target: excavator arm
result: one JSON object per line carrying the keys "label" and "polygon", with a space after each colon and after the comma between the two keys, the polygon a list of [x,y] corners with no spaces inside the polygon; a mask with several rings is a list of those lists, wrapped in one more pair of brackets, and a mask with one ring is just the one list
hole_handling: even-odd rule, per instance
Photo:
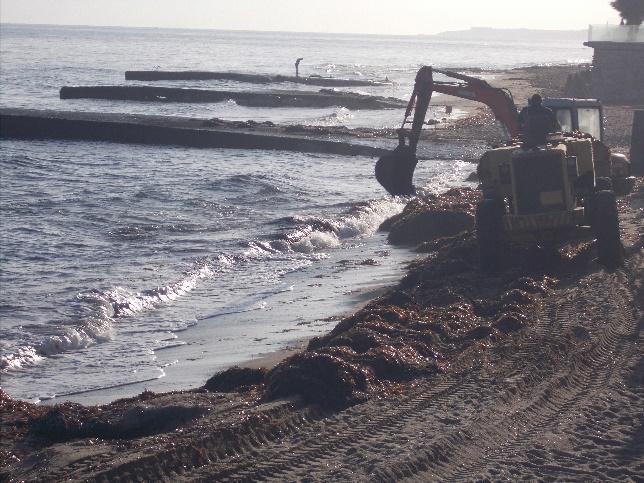
{"label": "excavator arm", "polygon": [[[380,158],[376,165],[376,179],[391,195],[406,195],[413,194],[415,190],[412,181],[414,171],[417,163],[416,150],[432,94],[436,92],[480,102],[490,107],[496,117],[504,126],[509,139],[519,136],[519,125],[517,109],[509,91],[491,86],[484,80],[454,72],[424,66],[417,72],[414,88],[407,107],[402,125],[398,131],[399,145],[396,149]],[[456,81],[434,81],[432,72],[437,72]],[[411,129],[406,128],[411,122]],[[409,120],[413,113],[413,120]]]}

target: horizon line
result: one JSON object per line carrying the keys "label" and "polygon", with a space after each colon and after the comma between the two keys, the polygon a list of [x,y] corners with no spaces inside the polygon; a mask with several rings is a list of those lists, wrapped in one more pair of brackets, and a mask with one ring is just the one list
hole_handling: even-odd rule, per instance
{"label": "horizon line", "polygon": [[472,26],[458,30],[445,30],[434,33],[409,33],[405,34],[401,33],[395,34],[356,32],[303,31],[287,30],[260,30],[227,28],[205,27],[175,27],[163,26],[159,27],[153,26],[115,25],[81,24],[69,24],[55,23],[51,24],[43,23],[17,22],[6,22],[0,21],[0,27],[5,25],[10,26],[22,26],[63,27],[96,28],[123,28],[157,30],[189,30],[212,31],[241,32],[276,33],[311,34],[346,35],[382,36],[399,37],[436,36],[446,33],[463,32],[479,29],[484,29],[502,31],[516,31],[525,30],[529,31],[558,32],[581,32],[587,29],[538,29],[527,27],[496,27]]}

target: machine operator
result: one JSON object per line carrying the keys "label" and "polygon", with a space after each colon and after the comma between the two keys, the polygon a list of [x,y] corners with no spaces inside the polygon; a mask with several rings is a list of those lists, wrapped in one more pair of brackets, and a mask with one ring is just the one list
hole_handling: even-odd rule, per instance
{"label": "machine operator", "polygon": [[524,137],[525,144],[530,147],[545,144],[549,133],[555,132],[561,130],[560,126],[553,111],[542,105],[542,97],[538,94],[534,94],[529,100],[529,105],[520,112],[519,117],[519,125]]}

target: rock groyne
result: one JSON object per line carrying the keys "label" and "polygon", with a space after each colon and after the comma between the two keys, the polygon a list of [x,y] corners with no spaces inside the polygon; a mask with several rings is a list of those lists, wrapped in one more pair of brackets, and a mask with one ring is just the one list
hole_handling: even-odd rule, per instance
{"label": "rock groyne", "polygon": [[163,116],[152,116],[109,113],[74,112],[15,109],[1,109],[0,114],[0,138],[88,140],[143,144],[174,145],[203,148],[251,149],[279,150],[350,155],[379,156],[386,151],[371,146],[304,136],[284,134],[275,129],[231,128],[210,126],[208,120]]}
{"label": "rock groyne", "polygon": [[154,70],[150,71],[125,71],[125,80],[150,81],[175,80],[223,80],[257,84],[265,84],[289,82],[293,83],[329,87],[383,86],[392,84],[389,80],[378,81],[362,79],[345,79],[317,76],[302,77],[278,75],[256,74],[228,72],[194,71],[167,71]]}
{"label": "rock groyne", "polygon": [[406,107],[406,103],[399,99],[328,90],[316,92],[280,91],[246,92],[200,89],[144,86],[66,86],[60,89],[60,99],[98,99],[132,101],[164,102],[207,103],[225,102],[231,100],[240,105],[251,107],[290,107],[319,108],[339,106],[354,110],[398,109]]}

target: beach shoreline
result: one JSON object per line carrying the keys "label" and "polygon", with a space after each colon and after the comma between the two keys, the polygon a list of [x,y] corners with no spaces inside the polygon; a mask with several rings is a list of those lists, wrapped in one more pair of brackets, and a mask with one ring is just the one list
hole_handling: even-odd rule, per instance
{"label": "beach shoreline", "polygon": [[[452,479],[464,464],[474,462],[473,471],[460,477],[513,478],[523,474],[535,478],[580,476],[567,470],[574,467],[602,479],[621,474],[636,479],[642,476],[637,430],[638,406],[643,400],[640,357],[642,293],[644,190],[640,179],[635,192],[619,204],[627,261],[625,269],[609,272],[592,260],[592,245],[584,246],[545,272],[532,267],[513,269],[498,276],[484,277],[463,263],[472,257],[471,233],[432,247],[434,255],[415,263],[395,286],[366,290],[353,311],[338,315],[340,328],[320,337],[295,340],[290,346],[238,365],[269,376],[265,383],[218,393],[199,388],[162,394],[145,391],[133,398],[117,400],[98,409],[66,403],[51,408],[23,403],[2,396],[3,429],[9,436],[0,449],[5,460],[0,475],[28,479],[98,479],[150,477],[187,481],[202,478],[363,478],[398,479],[406,477]],[[401,371],[389,379],[365,374],[358,368],[361,355],[350,354],[340,399],[323,399],[282,388],[280,377],[301,377],[287,362],[307,363],[302,355],[322,347],[333,357],[343,356],[346,347],[337,341],[352,324],[367,324],[371,331],[379,323],[382,336],[409,338],[399,352],[382,354],[383,373]],[[535,91],[560,96],[565,68],[556,66],[548,78],[546,66],[500,71],[491,84],[508,87],[518,100]],[[467,111],[469,116],[428,133],[448,144],[460,139],[492,144],[498,135],[498,127],[489,127],[489,116],[476,105],[444,102]],[[634,107],[608,106],[607,142],[622,150],[627,149],[628,115]],[[505,444],[514,448],[512,462],[519,473],[510,473],[503,455],[485,448]],[[426,335],[426,349],[409,343],[431,324],[438,335]],[[121,417],[135,411],[148,424],[145,428]],[[474,193],[459,190],[455,195],[471,203]],[[578,413],[571,414],[570,401],[580,401]],[[88,421],[98,420],[107,426],[88,428]],[[376,342],[350,339],[346,344],[371,344]],[[53,440],[46,433],[60,432],[63,439]],[[104,437],[100,431],[114,431],[117,436]],[[577,451],[583,441],[587,446],[584,455]],[[565,413],[561,425],[552,422]],[[433,358],[422,350],[436,350]],[[561,457],[567,463],[554,466]]]}
{"label": "beach shoreline", "polygon": [[[466,99],[442,96],[431,104],[437,106],[453,106],[466,114],[453,119],[446,117],[442,122],[423,131],[423,143],[429,145],[433,143],[459,149],[458,143],[464,140],[470,146],[477,146],[472,150],[476,153],[499,142],[503,133],[498,124],[494,123],[489,109],[484,105]],[[493,86],[508,88],[517,103],[523,98],[527,99],[534,91],[546,96],[561,96],[568,75],[588,68],[587,64],[572,64],[543,67],[534,66],[503,70],[487,70],[473,75],[484,75]],[[106,404],[122,397],[130,397],[151,387],[158,391],[168,379],[162,377],[156,380],[145,381],[81,392],[84,404]],[[397,134],[392,130],[348,129],[329,128],[317,134],[341,143],[348,139],[359,139],[366,143],[377,141],[384,143],[391,139],[392,145]],[[306,346],[311,337],[293,339],[277,350],[267,352],[248,360],[240,360],[237,365],[256,368],[264,365],[267,370]],[[623,151],[630,132],[628,117],[633,108],[621,107],[609,108],[606,130],[607,142],[617,141],[617,148]],[[220,121],[225,130],[241,132],[280,133],[291,130],[282,126],[266,126]],[[152,116],[160,126],[179,122],[186,126],[200,125],[203,120],[175,119],[162,116]],[[363,307],[370,299],[362,298],[353,302],[348,309],[333,316],[336,321]],[[74,393],[41,400],[45,405],[54,405],[60,402],[77,401],[78,394]],[[115,114],[106,114],[106,120],[122,121],[122,116]],[[376,289],[379,295],[386,287],[394,286],[395,282]],[[136,122],[145,122],[145,116],[133,116]],[[65,116],[65,113],[48,113],[47,116]],[[82,120],[87,116],[76,112],[75,116]],[[467,161],[477,162],[477,158],[464,157]],[[168,390],[176,390],[170,386]]]}
{"label": "beach shoreline", "polygon": [[[542,275],[529,266],[492,277],[480,277],[451,256],[470,256],[471,242],[457,237],[432,257],[416,264],[402,282],[346,319],[330,335],[308,341],[308,353],[340,336],[355,322],[376,328],[384,320],[383,332],[415,327],[414,332],[427,323],[457,345],[451,349],[430,337],[434,350],[447,351],[428,372],[406,373],[415,359],[391,359],[387,371],[401,371],[402,379],[370,381],[366,399],[361,391],[337,393],[342,386],[331,385],[322,393],[266,397],[277,376],[304,353],[274,353],[260,363],[247,365],[251,373],[229,371],[207,384],[218,384],[222,391],[199,389],[166,393],[144,392],[133,398],[121,399],[97,408],[64,403],[51,408],[13,401],[2,394],[3,434],[7,435],[0,450],[6,459],[5,473],[23,479],[135,478],[155,473],[158,478],[187,480],[209,476],[241,475],[298,478],[305,469],[308,475],[324,479],[330,465],[340,469],[342,479],[357,471],[364,476],[440,475],[449,476],[463,458],[482,462],[472,475],[495,476],[499,467],[475,438],[454,438],[464,430],[485,437],[488,446],[516,440],[512,466],[525,476],[567,475],[565,467],[553,468],[550,458],[557,458],[557,452],[543,454],[543,465],[530,463],[535,444],[556,448],[566,437],[574,447],[583,442],[595,455],[589,459],[584,452],[567,453],[576,468],[607,478],[620,450],[620,473],[638,479],[637,409],[643,399],[640,351],[643,279],[644,187],[640,180],[634,193],[620,204],[622,235],[628,258],[624,269],[606,271],[594,261],[588,246],[572,252]],[[386,446],[394,438],[430,448],[416,455],[423,464]],[[501,295],[510,311],[488,327],[484,321],[492,299]],[[358,447],[373,459],[386,450],[389,456],[366,467],[352,461],[351,455]],[[492,298],[476,302],[473,316],[458,293]],[[243,377],[254,377],[269,377],[267,384],[238,386]],[[285,448],[307,467],[298,466],[293,458],[278,461]],[[610,447],[602,444],[603,436],[593,442],[591,435],[611,435]],[[433,429],[429,440],[417,431],[419,426]],[[236,381],[229,390],[220,385],[229,377]],[[297,372],[291,373],[292,383],[304,384]],[[346,349],[330,347],[330,354],[346,354]],[[441,459],[433,460],[431,447],[441,452]],[[439,326],[454,316],[455,327]],[[277,363],[273,371],[255,369]],[[567,407],[571,397],[579,399],[575,407]],[[318,446],[335,450],[318,452]],[[552,435],[546,442],[541,431]],[[444,459],[449,465],[434,466]]]}

